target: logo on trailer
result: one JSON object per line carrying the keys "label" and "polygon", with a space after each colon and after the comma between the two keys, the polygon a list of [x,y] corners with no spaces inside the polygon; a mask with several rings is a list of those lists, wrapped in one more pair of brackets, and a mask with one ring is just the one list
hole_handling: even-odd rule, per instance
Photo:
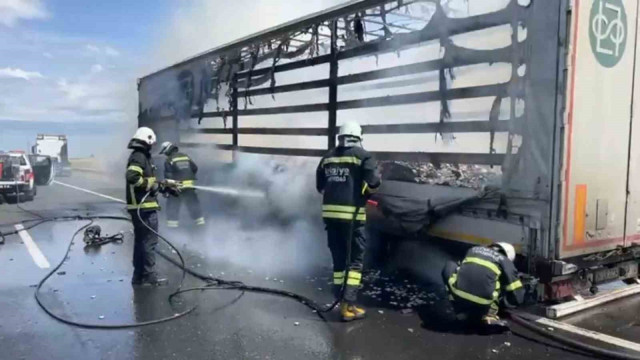
{"label": "logo on trailer", "polygon": [[608,68],[614,67],[619,62],[623,55],[626,47],[627,31],[627,17],[622,0],[595,0],[592,5],[589,28],[590,41],[592,50],[596,58],[601,65]]}

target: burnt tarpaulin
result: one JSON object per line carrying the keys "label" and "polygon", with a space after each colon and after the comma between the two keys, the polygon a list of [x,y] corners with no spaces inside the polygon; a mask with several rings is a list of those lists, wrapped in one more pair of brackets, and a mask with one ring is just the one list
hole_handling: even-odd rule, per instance
{"label": "burnt tarpaulin", "polygon": [[377,203],[377,208],[384,214],[385,220],[393,222],[393,227],[399,229],[408,234],[415,233],[435,222],[439,219],[462,206],[482,197],[485,191],[465,188],[394,181],[387,180],[383,182],[379,190],[371,199]]}

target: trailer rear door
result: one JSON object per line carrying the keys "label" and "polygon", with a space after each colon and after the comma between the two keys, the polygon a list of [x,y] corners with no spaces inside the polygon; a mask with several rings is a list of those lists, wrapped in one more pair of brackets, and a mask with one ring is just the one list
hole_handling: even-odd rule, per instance
{"label": "trailer rear door", "polygon": [[[569,65],[570,80],[567,95],[564,154],[561,243],[559,247],[559,257],[563,258],[612,249],[625,243],[625,218],[639,218],[640,212],[628,211],[626,192],[629,159],[632,91],[633,87],[637,12],[637,2],[618,0],[573,0],[571,47]],[[631,152],[635,160],[640,146],[640,130],[636,129],[638,141],[631,141],[636,150]],[[640,180],[640,169],[632,168],[632,179]],[[633,234],[639,232],[634,225]],[[632,203],[639,200],[633,196]]]}

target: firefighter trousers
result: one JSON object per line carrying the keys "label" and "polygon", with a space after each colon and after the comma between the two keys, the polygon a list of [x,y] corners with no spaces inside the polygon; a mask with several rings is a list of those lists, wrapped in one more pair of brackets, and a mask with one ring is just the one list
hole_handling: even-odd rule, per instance
{"label": "firefighter trousers", "polygon": [[182,204],[185,203],[191,217],[196,225],[204,225],[205,221],[202,212],[198,196],[195,189],[183,189],[179,196],[170,196],[167,200],[167,227],[179,227],[179,215]]}
{"label": "firefighter trousers", "polygon": [[[348,302],[356,302],[358,292],[361,287],[363,264],[366,246],[366,239],[365,226],[363,222],[355,221],[352,228],[350,222],[345,221],[325,219],[328,241],[328,246],[332,255],[334,273],[333,274],[334,296],[339,297],[341,288],[346,281],[346,286],[344,296],[344,300]],[[347,257],[351,228],[352,230],[352,237],[349,264],[347,269]]]}
{"label": "firefighter trousers", "polygon": [[478,304],[459,297],[453,293],[449,288],[448,282],[452,275],[456,273],[458,269],[458,264],[452,261],[448,261],[445,266],[442,272],[442,278],[449,294],[449,298],[452,302],[454,310],[458,316],[464,318],[471,322],[478,322],[486,315],[497,315],[499,310],[498,301],[495,301],[489,305]]}
{"label": "firefighter trousers", "polygon": [[135,211],[130,212],[134,230],[134,248],[133,255],[134,279],[142,279],[154,275],[155,273],[156,256],[155,251],[158,241],[157,235],[147,228],[142,221],[157,232],[158,226],[158,220],[157,211],[140,211],[140,219]]}

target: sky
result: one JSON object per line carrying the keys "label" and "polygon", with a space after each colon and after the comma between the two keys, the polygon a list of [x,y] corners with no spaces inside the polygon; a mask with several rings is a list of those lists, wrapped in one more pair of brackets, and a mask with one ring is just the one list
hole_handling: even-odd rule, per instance
{"label": "sky", "polygon": [[0,149],[24,145],[35,137],[35,133],[66,131],[71,143],[75,131],[86,140],[75,149],[76,155],[88,155],[92,150],[79,151],[87,145],[115,132],[129,133],[135,128],[137,108],[136,79],[205,50],[292,19],[342,3],[347,0],[179,0],[0,0],[0,130]]}

